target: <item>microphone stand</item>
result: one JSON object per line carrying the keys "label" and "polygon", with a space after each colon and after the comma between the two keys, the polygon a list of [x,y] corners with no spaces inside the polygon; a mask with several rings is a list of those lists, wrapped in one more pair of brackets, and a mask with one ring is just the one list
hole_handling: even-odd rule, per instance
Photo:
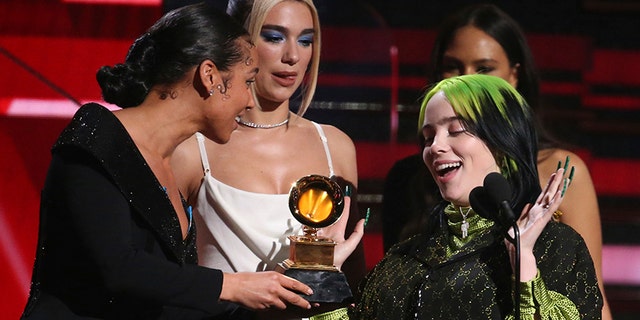
{"label": "microphone stand", "polygon": [[[514,231],[514,237],[512,237],[508,234],[508,230],[505,230],[506,237],[515,247],[516,255],[514,263],[514,276],[515,280],[514,291],[514,316],[515,320],[520,320],[520,311],[519,306],[521,298],[520,295],[520,286],[521,272],[520,268],[521,262],[520,237],[520,233],[516,217],[507,201],[503,199],[500,203],[502,211],[502,220],[510,223]],[[509,223],[505,223],[507,226]]]}
{"label": "microphone stand", "polygon": [[520,252],[520,233],[516,221],[512,221],[512,227],[514,231],[514,237],[511,237],[507,232],[507,238],[510,242],[514,244],[516,252],[514,271],[515,284],[514,289],[514,320],[520,320],[520,311],[519,306],[521,297],[520,296],[520,278],[521,280],[520,272],[521,274],[520,267],[521,263]]}
{"label": "microphone stand", "polygon": [[[482,187],[476,187],[470,193],[470,204],[475,208],[476,212],[486,218],[496,221],[503,228],[511,225],[514,231],[514,237],[509,236],[508,229],[503,229],[506,239],[515,246],[516,255],[514,263],[514,276],[515,280],[514,291],[514,316],[515,320],[520,320],[520,311],[519,307],[521,298],[520,296],[521,264],[520,232],[517,223],[516,217],[507,199],[511,191],[508,181],[498,173],[491,173],[486,176]],[[494,201],[493,206],[485,200],[487,198]],[[489,212],[493,210],[497,211],[499,215],[493,215]]]}

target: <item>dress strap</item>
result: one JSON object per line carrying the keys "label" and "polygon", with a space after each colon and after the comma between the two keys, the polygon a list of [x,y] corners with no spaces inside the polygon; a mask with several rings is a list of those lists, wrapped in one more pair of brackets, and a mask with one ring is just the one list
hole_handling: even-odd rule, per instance
{"label": "dress strap", "polygon": [[210,173],[210,168],[205,146],[205,138],[200,132],[196,132],[196,137],[198,142],[200,155],[201,160],[205,175]]}
{"label": "dress strap", "polygon": [[329,177],[333,177],[334,175],[334,170],[333,166],[332,159],[328,145],[328,140],[321,126],[317,123],[312,121],[313,124],[316,128],[320,136],[325,152],[326,155],[329,168],[329,173],[330,171]]}

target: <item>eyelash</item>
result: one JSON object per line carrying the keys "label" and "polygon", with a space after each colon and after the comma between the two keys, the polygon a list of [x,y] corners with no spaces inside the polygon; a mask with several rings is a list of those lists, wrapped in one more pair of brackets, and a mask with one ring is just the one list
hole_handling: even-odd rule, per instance
{"label": "eyelash", "polygon": [[313,37],[309,36],[303,36],[298,39],[298,43],[299,43],[304,47],[308,47],[312,45],[313,43]]}
{"label": "eyelash", "polygon": [[[449,136],[454,137],[458,136],[458,135],[466,133],[467,131],[467,130],[463,128],[456,131],[448,131]],[[423,146],[426,147],[430,147],[433,141],[433,136],[429,136],[431,137],[425,137],[423,142]]]}
{"label": "eyelash", "polygon": [[277,35],[269,33],[261,33],[261,37],[265,40],[264,41],[272,43],[278,43],[284,41],[284,37],[280,35]]}
{"label": "eyelash", "polygon": [[[461,72],[462,68],[456,65],[444,65],[442,71],[443,69],[443,72],[451,73],[455,72],[457,74],[461,74],[464,72]],[[476,73],[479,74],[486,74],[491,72],[495,70],[495,68],[486,66],[481,66],[476,69]]]}
{"label": "eyelash", "polygon": [[484,74],[492,72],[495,69],[491,67],[480,66],[476,71],[476,73],[479,73]]}
{"label": "eyelash", "polygon": [[[282,35],[269,32],[262,32],[261,35],[265,42],[274,43],[280,43],[285,41],[285,37]],[[312,36],[304,35],[300,37],[299,37],[297,41],[300,45],[304,47],[308,47],[312,45],[314,41]]]}

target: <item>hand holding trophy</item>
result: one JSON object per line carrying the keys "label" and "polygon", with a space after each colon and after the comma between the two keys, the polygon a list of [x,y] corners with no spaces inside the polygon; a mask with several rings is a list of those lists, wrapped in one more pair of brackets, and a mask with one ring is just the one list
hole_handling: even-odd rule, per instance
{"label": "hand holding trophy", "polygon": [[296,279],[310,286],[315,293],[311,296],[304,297],[311,302],[334,303],[346,302],[353,297],[344,273],[334,266],[334,249],[337,244],[334,240],[316,235],[318,229],[330,226],[340,219],[345,202],[343,193],[339,185],[334,181],[327,177],[319,175],[309,175],[299,179],[291,188],[289,196],[289,206],[293,216],[303,225],[303,236],[288,236],[291,243],[289,259],[280,263],[281,271],[286,275]]}

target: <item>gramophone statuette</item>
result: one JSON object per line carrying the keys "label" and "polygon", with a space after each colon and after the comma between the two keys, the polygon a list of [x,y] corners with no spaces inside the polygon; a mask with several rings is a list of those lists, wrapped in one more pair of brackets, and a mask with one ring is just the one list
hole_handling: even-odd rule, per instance
{"label": "gramophone statuette", "polygon": [[331,239],[318,236],[317,232],[319,228],[327,227],[338,221],[344,208],[344,196],[341,188],[335,181],[327,177],[319,175],[310,175],[301,178],[292,186],[289,196],[289,206],[293,215],[303,226],[303,235],[295,235],[289,236],[290,244],[290,253],[289,258],[279,264],[283,273],[308,285],[314,290],[314,294],[306,299],[313,302],[343,303],[352,298],[352,294],[344,274],[334,266],[334,250],[336,243]]}

